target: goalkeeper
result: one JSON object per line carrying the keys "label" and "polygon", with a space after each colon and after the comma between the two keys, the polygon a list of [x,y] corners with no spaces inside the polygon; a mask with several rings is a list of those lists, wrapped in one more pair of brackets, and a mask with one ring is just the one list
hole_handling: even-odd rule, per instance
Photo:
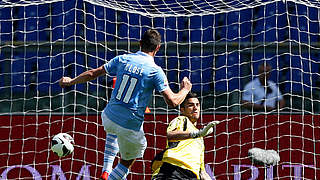
{"label": "goalkeeper", "polygon": [[220,122],[216,121],[210,122],[207,126],[200,130],[196,128],[197,121],[200,115],[200,104],[198,99],[194,93],[189,93],[182,104],[180,110],[182,114],[171,121],[167,129],[167,148],[155,157],[152,163],[153,180],[182,179],[180,180],[191,179],[211,179],[205,170],[204,159],[204,152],[205,148],[203,138],[213,132],[213,127]]}

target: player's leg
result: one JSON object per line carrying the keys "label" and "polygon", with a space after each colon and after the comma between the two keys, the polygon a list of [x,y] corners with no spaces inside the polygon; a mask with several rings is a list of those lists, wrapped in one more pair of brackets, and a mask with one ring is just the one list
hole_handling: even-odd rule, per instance
{"label": "player's leg", "polygon": [[120,133],[117,133],[117,137],[119,148],[119,150],[121,157],[120,163],[115,167],[109,176],[109,180],[120,179],[125,179],[129,172],[130,167],[132,166],[135,160],[135,159],[143,157],[144,152],[147,146],[147,142],[142,129],[142,127],[140,131],[135,131],[120,127],[118,127],[117,130]]}
{"label": "player's leg", "polygon": [[168,163],[163,163],[159,170],[158,174],[153,177],[152,180],[186,180],[184,179],[192,180],[196,180],[197,178],[197,177],[193,172],[182,168],[177,166],[172,165]]}
{"label": "player's leg", "polygon": [[106,137],[105,145],[104,158],[104,165],[103,169],[102,174],[100,177],[100,180],[107,180],[110,173],[111,173],[113,164],[115,157],[119,150],[119,148],[117,138],[117,133],[116,128],[117,130],[117,125],[110,120],[106,115],[107,114],[103,113],[101,115],[103,126],[104,124],[104,128],[107,134]]}
{"label": "player's leg", "polygon": [[106,180],[109,174],[111,173],[113,164],[115,157],[117,154],[119,150],[117,139],[117,136],[113,134],[109,133],[107,133],[106,138],[104,156],[104,164],[102,172],[103,172],[100,178],[102,180]]}
{"label": "player's leg", "polygon": [[135,160],[136,159],[128,160],[121,159],[119,164],[115,167],[109,176],[109,179],[107,180],[119,180],[126,179],[127,175],[129,174],[129,170],[133,164]]}

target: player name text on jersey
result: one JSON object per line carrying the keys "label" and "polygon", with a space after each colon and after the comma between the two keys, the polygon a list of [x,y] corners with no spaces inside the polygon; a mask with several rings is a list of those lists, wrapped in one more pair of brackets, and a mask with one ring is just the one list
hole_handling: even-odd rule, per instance
{"label": "player name text on jersey", "polygon": [[129,63],[127,63],[125,67],[125,71],[129,71],[128,72],[142,76],[143,71],[144,69],[133,65]]}

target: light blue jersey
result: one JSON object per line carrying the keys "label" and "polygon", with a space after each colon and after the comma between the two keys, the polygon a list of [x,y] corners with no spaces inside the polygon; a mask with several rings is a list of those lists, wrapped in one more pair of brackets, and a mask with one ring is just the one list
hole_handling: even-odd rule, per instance
{"label": "light blue jersey", "polygon": [[103,66],[109,75],[115,75],[117,78],[116,83],[111,98],[104,111],[109,119],[119,125],[125,128],[139,131],[144,120],[144,113],[154,90],[161,92],[168,88],[168,81],[162,69],[154,63],[154,58],[148,54],[138,51],[138,52],[131,54],[117,56]]}

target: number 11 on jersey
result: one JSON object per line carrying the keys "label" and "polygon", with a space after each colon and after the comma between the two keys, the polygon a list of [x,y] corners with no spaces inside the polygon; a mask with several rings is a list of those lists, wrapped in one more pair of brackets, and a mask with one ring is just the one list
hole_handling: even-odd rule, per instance
{"label": "number 11 on jersey", "polygon": [[[125,103],[128,103],[131,97],[135,87],[136,87],[136,84],[138,80],[137,78],[131,77],[128,75],[124,74],[122,78],[122,79],[119,89],[118,88],[116,99],[121,100],[122,96],[126,86],[127,86],[128,81],[129,82],[129,86],[122,101]],[[130,83],[129,81],[130,78]]]}

